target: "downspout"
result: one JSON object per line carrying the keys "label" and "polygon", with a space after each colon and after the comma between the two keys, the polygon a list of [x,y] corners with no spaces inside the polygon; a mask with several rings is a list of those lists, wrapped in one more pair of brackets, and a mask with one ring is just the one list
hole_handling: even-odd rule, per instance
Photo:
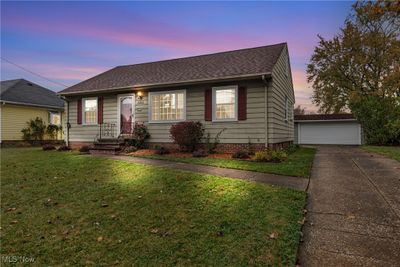
{"label": "downspout", "polygon": [[269,119],[268,102],[269,101],[268,92],[268,82],[265,74],[261,76],[264,85],[265,97],[265,145],[268,149],[269,143],[269,127],[268,123]]}
{"label": "downspout", "polygon": [[69,130],[71,127],[71,125],[69,119],[70,115],[69,117],[69,110],[70,112],[69,106],[69,102],[66,97],[62,96],[61,95],[61,99],[62,99],[66,102],[67,106],[67,115],[66,113],[67,117],[66,130],[66,136],[65,138],[66,146],[70,147],[69,146]]}

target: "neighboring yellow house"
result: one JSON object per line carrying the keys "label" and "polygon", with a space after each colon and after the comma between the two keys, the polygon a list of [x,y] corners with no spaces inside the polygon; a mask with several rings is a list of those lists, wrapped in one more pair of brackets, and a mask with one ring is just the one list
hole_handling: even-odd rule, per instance
{"label": "neighboring yellow house", "polygon": [[[21,130],[27,127],[27,122],[31,119],[38,117],[42,118],[46,125],[52,124],[61,126],[63,122],[64,101],[57,96],[55,92],[23,79],[19,79],[15,80],[1,81],[0,106],[0,143],[11,143],[22,140],[22,135]],[[62,140],[63,138],[62,130],[57,139]]]}

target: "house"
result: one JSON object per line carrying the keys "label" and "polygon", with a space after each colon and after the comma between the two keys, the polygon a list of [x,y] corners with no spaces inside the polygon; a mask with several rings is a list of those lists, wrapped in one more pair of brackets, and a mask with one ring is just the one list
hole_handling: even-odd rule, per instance
{"label": "house", "polygon": [[117,138],[130,132],[132,122],[143,122],[148,128],[151,135],[148,145],[153,146],[157,144],[170,145],[172,141],[169,132],[170,127],[175,123],[186,120],[203,122],[206,132],[214,136],[224,128],[218,148],[219,152],[231,152],[248,147],[249,143],[256,149],[285,146],[293,142],[294,136],[293,106],[295,101],[287,43],[217,53],[198,56],[116,67],[59,92],[67,102],[66,107],[67,120],[70,126],[65,139],[71,147],[75,147],[92,144],[94,140],[105,138]]}
{"label": "house", "polygon": [[359,145],[363,142],[361,126],[352,114],[309,114],[305,115],[295,115],[295,143],[302,144],[324,144],[347,145]]}
{"label": "house", "polygon": [[[0,102],[0,139],[1,143],[14,143],[22,140],[22,135],[21,130],[26,127],[29,120],[38,117],[42,118],[46,125],[50,124],[61,125],[62,123],[62,116],[64,109],[64,101],[59,98],[56,93],[24,79],[18,79],[12,80],[1,81]],[[63,138],[61,134],[57,137],[61,140]]]}

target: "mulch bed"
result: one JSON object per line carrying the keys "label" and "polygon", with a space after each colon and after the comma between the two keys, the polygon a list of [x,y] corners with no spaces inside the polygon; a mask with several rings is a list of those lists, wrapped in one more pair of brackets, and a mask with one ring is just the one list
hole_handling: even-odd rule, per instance
{"label": "mulch bed", "polygon": [[[142,149],[135,152],[127,153],[127,154],[135,156],[135,155],[140,156],[150,155],[154,155],[156,154],[154,149]],[[170,156],[178,158],[184,158],[193,157],[192,154],[193,153],[177,152],[171,152],[171,153],[167,155]],[[232,154],[226,153],[221,153],[219,154],[210,154],[206,157],[210,158],[229,159],[233,158],[232,157]]]}

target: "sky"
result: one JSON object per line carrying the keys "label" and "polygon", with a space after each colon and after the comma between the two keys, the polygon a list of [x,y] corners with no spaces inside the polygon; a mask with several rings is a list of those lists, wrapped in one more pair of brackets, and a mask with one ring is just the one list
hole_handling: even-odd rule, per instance
{"label": "sky", "polygon": [[[327,1],[291,2],[287,1],[247,2],[108,2],[101,1],[79,2],[7,2],[1,1],[1,80],[24,78],[55,91],[75,84],[116,66],[168,59],[287,42],[289,49],[290,59],[297,105],[305,107],[308,112],[318,109],[311,103],[312,90],[306,80],[306,66],[315,47],[318,43],[318,33],[326,38],[330,38],[339,31],[350,11],[352,2],[340,1],[333,2]],[[45,78],[40,77],[4,61],[10,61]],[[48,82],[45,77],[55,82]]]}

